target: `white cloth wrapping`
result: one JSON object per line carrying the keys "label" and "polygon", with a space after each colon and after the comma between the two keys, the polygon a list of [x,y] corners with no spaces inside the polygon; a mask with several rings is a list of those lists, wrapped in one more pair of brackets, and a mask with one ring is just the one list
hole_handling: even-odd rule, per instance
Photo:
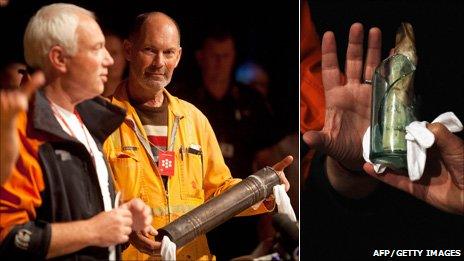
{"label": "white cloth wrapping", "polygon": [[288,215],[291,220],[292,221],[296,222],[297,221],[295,213],[291,205],[290,200],[285,190],[285,186],[284,184],[280,184],[273,187],[273,191],[279,213],[283,213]]}
{"label": "white cloth wrapping", "polygon": [[[433,133],[426,128],[426,121],[421,122],[416,121],[410,123],[406,128],[406,134],[405,138],[407,142],[407,154],[408,174],[411,181],[416,181],[420,179],[424,171],[426,160],[426,150],[434,144],[435,140]],[[442,123],[450,132],[458,132],[463,129],[463,125],[453,112],[447,112],[438,116],[432,123]],[[369,159],[370,145],[370,126],[366,131],[363,138],[363,156],[366,162],[371,163]],[[385,167],[380,164],[373,164],[376,173],[381,173],[385,171]]]}
{"label": "white cloth wrapping", "polygon": [[176,259],[176,251],[177,249],[176,244],[171,241],[168,236],[164,236],[161,243],[161,252],[160,252],[162,260],[169,261],[175,261]]}

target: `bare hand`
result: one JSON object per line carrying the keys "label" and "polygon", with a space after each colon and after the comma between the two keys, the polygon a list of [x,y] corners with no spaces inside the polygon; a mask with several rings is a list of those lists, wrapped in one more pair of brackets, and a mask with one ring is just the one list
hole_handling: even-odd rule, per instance
{"label": "bare hand", "polygon": [[326,103],[326,111],[324,127],[321,131],[309,131],[304,134],[303,139],[309,146],[323,151],[346,167],[352,170],[360,170],[364,161],[362,157],[362,137],[370,122],[370,109],[372,85],[362,83],[362,77],[368,80],[372,79],[375,68],[379,64],[381,55],[381,31],[377,28],[370,29],[369,34],[367,56],[363,65],[363,27],[360,23],[356,23],[351,26],[346,57],[345,75],[339,70],[335,37],[332,32],[326,32],[323,37],[322,46],[322,74]]}
{"label": "bare hand", "polygon": [[24,76],[24,80],[21,86],[18,90],[0,90],[0,126],[1,130],[0,135],[0,141],[2,153],[0,159],[0,184],[3,184],[8,178],[16,161],[19,154],[19,139],[16,130],[16,124],[19,113],[27,110],[28,104],[28,100],[35,91],[37,89],[44,84],[45,80],[44,76],[42,72],[35,72],[32,77]]}
{"label": "bare hand", "polygon": [[9,123],[16,117],[18,113],[22,111],[26,111],[28,106],[28,100],[35,91],[45,83],[45,79],[44,75],[40,70],[31,76],[27,75],[24,76],[19,89],[15,90],[1,90],[0,93],[1,100],[0,113],[1,117],[0,118],[2,125]]}
{"label": "bare hand", "polygon": [[159,233],[151,226],[150,226],[145,229],[141,231],[135,232],[135,231],[131,233],[129,237],[130,239],[130,243],[134,246],[140,251],[147,254],[151,255],[158,254],[161,247],[161,242],[154,241],[154,237]]}
{"label": "bare hand", "polygon": [[277,171],[278,176],[279,175],[281,181],[282,182],[280,183],[285,185],[285,190],[288,191],[290,187],[290,185],[283,171],[283,170],[293,162],[293,157],[291,156],[287,156],[282,160],[274,165],[272,168]]}
{"label": "bare hand", "polygon": [[132,230],[132,216],[131,212],[127,209],[120,207],[107,212],[102,212],[92,218],[88,220],[90,224],[90,228],[92,232],[96,233],[95,237],[96,241],[94,245],[101,247],[106,247],[127,242],[129,239],[129,235]]}
{"label": "bare hand", "polygon": [[457,214],[464,215],[464,141],[450,132],[441,123],[434,123],[427,126],[435,134],[435,145],[428,152],[426,165],[423,176],[418,182],[412,182],[406,174],[389,170],[384,174],[379,175],[374,172],[372,165],[368,163],[364,164],[364,170],[370,175],[392,186],[400,189],[444,211]]}
{"label": "bare hand", "polygon": [[132,226],[132,230],[136,231],[140,231],[146,229],[147,227],[151,227],[152,217],[151,211],[150,207],[145,204],[141,199],[137,198],[135,198],[123,204],[121,207],[127,209],[131,212],[132,216],[133,223]]}

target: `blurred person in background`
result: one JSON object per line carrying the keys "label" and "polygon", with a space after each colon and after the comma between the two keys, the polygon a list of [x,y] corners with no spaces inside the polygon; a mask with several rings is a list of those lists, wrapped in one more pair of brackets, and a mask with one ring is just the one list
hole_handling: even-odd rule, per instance
{"label": "blurred person in background", "polygon": [[114,92],[117,87],[123,80],[127,76],[126,74],[127,62],[124,56],[123,37],[115,32],[110,30],[104,30],[105,40],[105,46],[108,51],[113,59],[114,60],[114,64],[108,68],[108,80],[105,84],[105,89],[101,96],[110,97]]}

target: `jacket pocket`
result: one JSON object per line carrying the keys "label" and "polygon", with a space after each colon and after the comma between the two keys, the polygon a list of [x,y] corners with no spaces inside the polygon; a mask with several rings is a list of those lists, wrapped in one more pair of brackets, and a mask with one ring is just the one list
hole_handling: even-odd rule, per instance
{"label": "jacket pocket", "polygon": [[122,200],[126,201],[136,197],[140,191],[141,183],[141,168],[140,163],[137,156],[132,153],[124,151],[125,152],[116,152],[113,158],[109,159],[110,163],[116,182],[122,193]]}
{"label": "jacket pocket", "polygon": [[200,202],[204,202],[203,179],[203,169],[202,156],[198,154],[184,153],[181,158],[176,154],[176,161],[179,162],[178,167],[180,169],[179,174],[180,172],[179,178],[181,193],[181,198],[185,200],[194,200]]}

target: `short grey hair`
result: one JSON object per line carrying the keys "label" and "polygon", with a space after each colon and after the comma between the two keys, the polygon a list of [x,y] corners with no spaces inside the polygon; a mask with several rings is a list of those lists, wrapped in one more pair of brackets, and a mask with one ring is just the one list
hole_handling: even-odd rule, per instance
{"label": "short grey hair", "polygon": [[62,46],[69,55],[74,55],[77,51],[77,36],[76,31],[79,24],[79,19],[78,14],[87,15],[95,19],[95,15],[90,11],[75,5],[62,3],[58,3],[45,6],[38,10],[36,14],[31,18],[26,28],[24,36],[24,53],[25,59],[29,66],[35,68],[44,69],[49,51],[52,47],[57,45]]}

